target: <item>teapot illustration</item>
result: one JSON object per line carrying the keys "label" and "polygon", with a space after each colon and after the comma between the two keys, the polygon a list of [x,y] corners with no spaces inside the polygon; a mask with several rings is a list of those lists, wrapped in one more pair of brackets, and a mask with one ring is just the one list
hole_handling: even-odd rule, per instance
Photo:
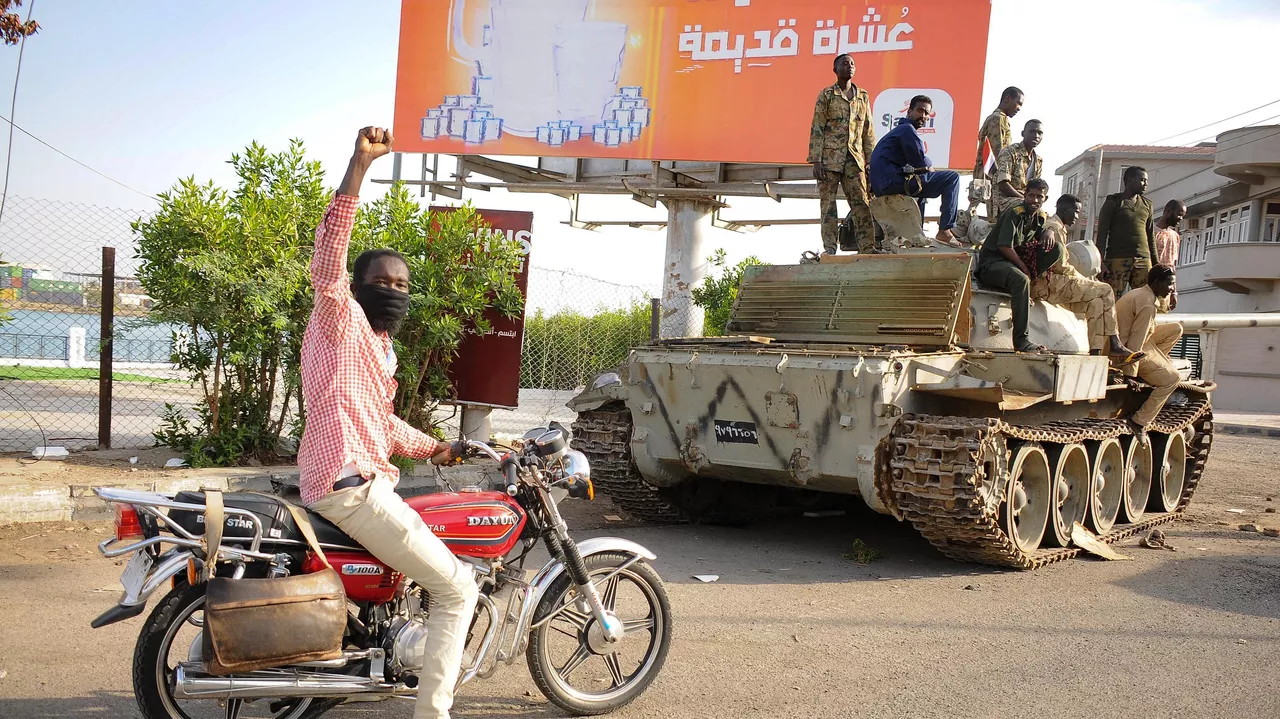
{"label": "teapot illustration", "polygon": [[[505,133],[528,137],[536,136],[538,128],[552,122],[567,121],[589,128],[601,120],[612,97],[616,94],[627,41],[627,27],[624,23],[588,21],[591,0],[485,0],[483,9],[474,9],[478,0],[454,0],[451,10],[449,49],[454,59],[474,67],[472,91],[480,105],[492,107],[491,115],[502,120]],[[475,16],[469,39],[466,21],[470,10]],[[478,26],[480,38],[474,37]]]}

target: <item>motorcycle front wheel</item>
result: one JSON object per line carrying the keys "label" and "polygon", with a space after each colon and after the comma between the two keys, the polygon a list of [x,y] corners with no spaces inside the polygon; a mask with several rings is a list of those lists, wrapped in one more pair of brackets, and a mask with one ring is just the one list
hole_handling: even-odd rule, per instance
{"label": "motorcycle front wheel", "polygon": [[669,599],[660,576],[642,560],[621,569],[632,557],[623,553],[607,552],[585,557],[586,570],[599,591],[606,610],[614,613],[624,626],[624,637],[611,645],[606,641],[595,617],[580,604],[576,586],[567,572],[550,585],[536,611],[526,656],[533,680],[541,692],[558,707],[577,715],[595,715],[614,711],[634,701],[654,680],[664,664],[671,638],[672,622]]}
{"label": "motorcycle front wheel", "polygon": [[135,697],[144,719],[222,719],[231,715],[241,719],[311,719],[334,705],[330,702],[317,702],[307,698],[247,701],[237,700],[232,712],[227,710],[226,701],[208,700],[180,700],[173,695],[174,672],[180,662],[188,661],[198,649],[200,633],[203,629],[204,584],[193,586],[180,584],[162,599],[146,620],[136,643],[132,670]]}

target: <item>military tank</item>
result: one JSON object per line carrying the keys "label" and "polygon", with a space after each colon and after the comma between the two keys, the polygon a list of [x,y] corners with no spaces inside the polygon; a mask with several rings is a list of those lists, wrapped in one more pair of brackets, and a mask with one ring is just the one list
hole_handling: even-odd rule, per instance
{"label": "military tank", "polygon": [[1085,528],[1107,544],[1174,519],[1188,504],[1203,474],[1213,440],[1212,385],[1186,376],[1150,428],[1147,442],[1137,441],[1123,420],[1151,390],[1113,372],[1106,357],[1089,355],[1085,321],[1064,308],[1036,301],[1031,308],[1031,337],[1051,350],[1037,355],[1012,351],[1010,298],[972,282],[969,253],[830,256],[817,264],[750,267],[745,276],[725,337],[666,340],[635,348],[618,371],[604,374],[573,400],[575,446],[589,456],[596,486],[633,517],[652,523],[701,522],[742,523],[780,514],[830,507],[858,498],[875,510],[911,523],[939,552],[958,560],[1027,570],[1077,555],[1073,533]]}

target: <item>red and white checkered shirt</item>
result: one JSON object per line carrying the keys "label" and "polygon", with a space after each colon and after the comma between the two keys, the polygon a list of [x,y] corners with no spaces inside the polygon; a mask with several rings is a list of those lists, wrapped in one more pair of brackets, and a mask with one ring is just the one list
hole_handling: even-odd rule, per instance
{"label": "red and white checkered shirt", "polygon": [[359,198],[335,194],[317,231],[310,269],[316,304],[304,335],[301,351],[301,379],[307,419],[298,455],[302,501],[309,504],[329,493],[343,468],[353,463],[362,476],[371,478],[380,473],[398,481],[398,469],[388,460],[392,453],[414,458],[425,458],[434,454],[439,443],[394,415],[393,404],[397,384],[393,377],[395,367],[390,336],[373,331],[361,306],[351,297],[347,269],[347,254]]}

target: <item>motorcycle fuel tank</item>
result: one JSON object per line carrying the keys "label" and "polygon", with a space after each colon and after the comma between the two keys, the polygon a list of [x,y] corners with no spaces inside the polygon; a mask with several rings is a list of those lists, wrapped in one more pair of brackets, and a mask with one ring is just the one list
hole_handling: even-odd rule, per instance
{"label": "motorcycle fuel tank", "polygon": [[[445,543],[454,554],[482,558],[501,557],[515,547],[528,516],[514,499],[501,492],[450,493],[424,495],[407,499],[406,503],[418,512],[430,530]],[[354,601],[382,603],[392,600],[401,575],[366,552],[328,551],[325,556],[341,577],[348,598]],[[313,555],[309,554],[304,563],[304,571],[310,573],[323,569],[323,564]]]}
{"label": "motorcycle fuel tank", "polygon": [[502,492],[441,492],[406,499],[406,503],[418,512],[431,531],[444,542],[455,554],[481,558],[501,557],[513,549],[518,541],[527,518],[525,511],[513,498]]}

